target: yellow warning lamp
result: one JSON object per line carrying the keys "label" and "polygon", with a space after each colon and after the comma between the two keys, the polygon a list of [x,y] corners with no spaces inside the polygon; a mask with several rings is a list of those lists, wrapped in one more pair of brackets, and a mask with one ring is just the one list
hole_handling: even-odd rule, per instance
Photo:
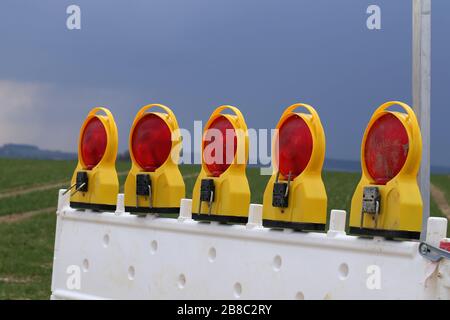
{"label": "yellow warning lamp", "polygon": [[[239,223],[246,223],[248,219],[248,213],[250,202],[250,189],[246,174],[249,148],[249,140],[247,126],[240,110],[232,106],[221,106],[213,112],[205,127],[202,143],[202,169],[196,181],[193,191],[193,200],[192,215],[194,219],[199,220]],[[227,110],[235,114],[222,114]]]}
{"label": "yellow warning lamp", "polygon": [[102,211],[115,211],[119,189],[118,177],[115,166],[118,148],[118,132],[114,118],[110,111],[106,108],[98,107],[90,111],[80,131],[79,145],[78,150],[78,164],[72,179],[71,186],[66,192],[73,191],[70,197],[70,203],[71,207],[79,209],[88,209]]}
{"label": "yellow warning lamp", "polygon": [[[325,156],[325,134],[319,117],[314,108],[306,104],[299,103],[288,107],[280,118],[274,138],[273,147],[273,163],[274,171],[265,190],[263,202],[263,226],[271,228],[287,228],[304,231],[321,231],[325,229],[327,213],[327,196],[322,177],[322,168]],[[304,108],[308,113],[293,112],[300,107]]]}
{"label": "yellow warning lamp", "polygon": [[[350,233],[357,235],[382,236],[388,238],[419,239],[422,226],[422,199],[417,180],[422,153],[422,143],[419,125],[413,110],[406,104],[398,101],[392,101],[381,105],[372,116],[364,135],[361,150],[362,177],[352,198],[350,221]],[[399,106],[406,112],[388,111],[391,106]]]}
{"label": "yellow warning lamp", "polygon": [[[172,110],[162,104],[152,104],[144,107],[137,113],[130,132],[129,147],[132,162],[132,166],[125,183],[125,208],[127,212],[140,215],[151,213],[162,214],[179,212],[181,198],[185,198],[185,184],[178,165],[182,145],[182,141],[177,120]],[[148,112],[156,108],[165,112]]]}

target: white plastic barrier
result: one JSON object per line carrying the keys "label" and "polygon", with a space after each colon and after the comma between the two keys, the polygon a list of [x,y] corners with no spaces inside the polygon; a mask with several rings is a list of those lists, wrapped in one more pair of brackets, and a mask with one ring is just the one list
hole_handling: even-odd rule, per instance
{"label": "white plastic barrier", "polygon": [[[418,242],[387,241],[382,239],[364,239],[345,235],[345,211],[332,211],[328,234],[270,230],[261,227],[262,209],[260,205],[251,205],[248,226],[199,223],[191,219],[191,200],[182,200],[182,207],[179,219],[156,218],[152,216],[139,217],[123,212],[123,195],[119,196],[117,213],[102,213],[86,211],[77,211],[69,207],[68,195],[63,196],[61,190],[59,198],[52,284],[52,299],[306,299],[450,299],[450,260],[443,260],[439,263],[431,263],[418,253]],[[430,218],[427,243],[437,245],[446,236],[447,219]]]}

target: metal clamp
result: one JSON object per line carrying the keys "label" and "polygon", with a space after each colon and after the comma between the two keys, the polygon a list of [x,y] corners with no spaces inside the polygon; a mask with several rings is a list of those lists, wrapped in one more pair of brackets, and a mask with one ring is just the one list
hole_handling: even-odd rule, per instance
{"label": "metal clamp", "polygon": [[201,208],[202,202],[208,202],[208,213],[210,216],[212,208],[212,204],[214,201],[215,189],[214,180],[212,179],[204,179],[201,181],[200,198],[198,211],[199,215],[201,212]]}
{"label": "metal clamp", "polygon": [[280,172],[278,170],[276,177],[275,183],[274,183],[272,199],[272,204],[274,207],[283,208],[287,208],[289,205],[289,200],[288,202],[291,180],[291,173],[290,171],[288,175],[288,179],[287,183],[283,182],[279,182],[279,176]]}
{"label": "metal clamp", "polygon": [[421,242],[419,246],[419,253],[425,258],[433,262],[438,262],[442,260],[443,259],[450,259],[450,252],[435,247],[423,242]]}
{"label": "metal clamp", "polygon": [[375,230],[378,226],[378,220],[381,209],[381,197],[380,192],[378,187],[374,186],[367,186],[369,187],[364,187],[363,192],[363,200],[361,212],[360,228],[363,228],[364,214],[372,214],[375,221]]}
{"label": "metal clamp", "polygon": [[138,204],[139,196],[143,196],[149,199],[149,209],[152,209],[152,185],[150,176],[147,174],[138,174],[136,177],[136,208],[140,207],[139,206]]}
{"label": "metal clamp", "polygon": [[72,198],[76,193],[81,192],[87,192],[88,190],[88,173],[84,171],[79,171],[81,172],[77,172],[76,180],[75,184],[74,184],[63,193],[63,195],[65,195],[75,188],[75,190],[71,195]]}

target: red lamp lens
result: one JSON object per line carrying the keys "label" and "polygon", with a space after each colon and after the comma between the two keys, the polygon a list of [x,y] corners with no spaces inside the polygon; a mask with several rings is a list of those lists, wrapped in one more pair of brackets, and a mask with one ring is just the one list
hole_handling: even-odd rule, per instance
{"label": "red lamp lens", "polygon": [[132,135],[132,152],[135,160],[144,171],[149,172],[153,172],[164,164],[170,154],[172,146],[171,131],[170,129],[164,120],[158,116],[150,113],[141,118],[136,125]]}
{"label": "red lamp lens", "polygon": [[[203,160],[208,170],[213,177],[218,177],[226,171],[232,163],[235,157],[237,149],[237,137],[236,132],[231,122],[225,116],[220,116],[214,120],[205,132],[206,137],[210,136],[211,139],[204,140],[203,151],[212,143],[214,143],[210,152],[203,152]],[[215,141],[220,131],[222,146],[220,146]],[[226,150],[229,143],[231,147],[231,141],[228,139],[233,139],[233,150]],[[207,132],[211,129],[219,130],[216,132]],[[216,153],[222,151],[222,155]],[[231,154],[227,155],[227,152]]]}
{"label": "red lamp lens", "polygon": [[398,118],[389,112],[376,120],[370,129],[366,139],[364,153],[366,167],[370,175],[374,179],[375,184],[384,185],[397,175],[405,164],[409,149],[409,141],[406,129]]}
{"label": "red lamp lens", "polygon": [[105,153],[107,145],[107,134],[105,128],[103,124],[98,118],[94,117],[88,123],[85,127],[83,134],[82,133],[81,148],[82,158],[87,170],[91,170],[100,163]]}
{"label": "red lamp lens", "polygon": [[293,115],[288,118],[284,122],[279,129],[279,133],[278,147],[275,151],[279,150],[279,171],[284,177],[288,177],[289,173],[293,179],[300,175],[306,168],[311,158],[313,146],[313,141],[311,132],[305,121],[299,115]]}

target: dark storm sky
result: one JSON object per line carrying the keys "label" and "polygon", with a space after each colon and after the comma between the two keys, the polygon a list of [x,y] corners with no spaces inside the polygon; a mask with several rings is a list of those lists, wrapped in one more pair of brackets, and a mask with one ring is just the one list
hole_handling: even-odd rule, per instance
{"label": "dark storm sky", "polygon": [[[155,102],[164,103],[174,110],[182,127],[192,129],[194,119],[206,121],[214,108],[222,104],[236,105],[244,112],[248,126],[254,128],[273,128],[284,108],[297,101],[312,104],[320,113],[327,137],[327,158],[358,159],[363,131],[374,109],[386,100],[401,100],[412,104],[411,80],[412,8],[410,0],[190,0],[110,0],[34,1],[2,0],[0,7],[0,144],[11,142],[35,144],[43,148],[75,151],[79,128],[89,109],[97,105],[107,105],[114,113],[119,127],[121,151],[126,149],[129,129],[135,114],[142,105]],[[449,121],[450,81],[450,0],[433,0],[432,164],[450,165]],[[369,31],[366,26],[366,9],[371,4],[380,5],[382,12],[382,31]],[[70,31],[66,28],[66,7],[71,4],[80,5],[82,14],[82,30]]]}

